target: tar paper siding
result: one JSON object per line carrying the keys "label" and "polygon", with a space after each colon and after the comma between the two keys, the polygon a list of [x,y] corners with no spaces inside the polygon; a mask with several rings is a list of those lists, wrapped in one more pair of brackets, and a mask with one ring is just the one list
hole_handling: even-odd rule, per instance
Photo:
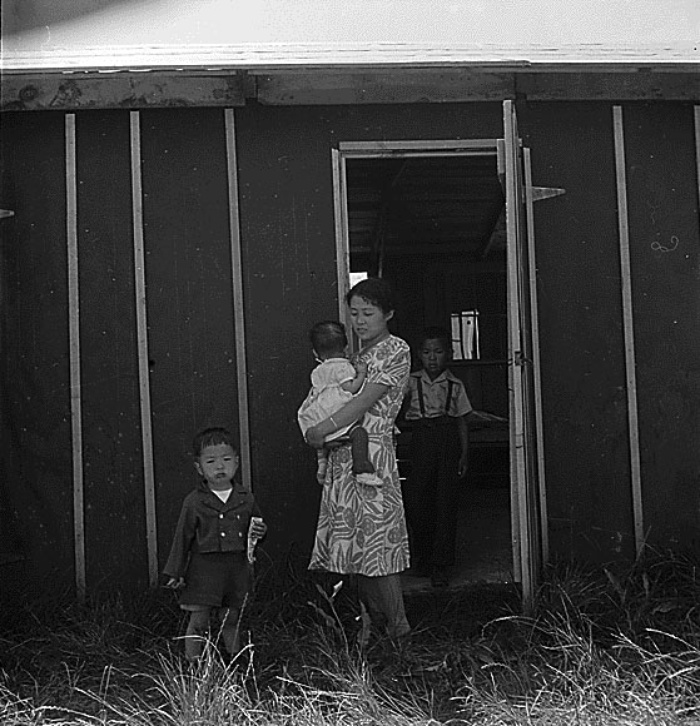
{"label": "tar paper siding", "polygon": [[[305,556],[311,543],[319,493],[314,477],[314,455],[302,442],[294,419],[313,365],[306,332],[315,320],[337,316],[337,294],[331,151],[340,141],[501,137],[501,103],[268,108],[254,103],[235,111],[239,175],[243,287],[249,382],[253,482],[271,528],[265,548],[278,562],[292,550]],[[554,555],[605,561],[634,555],[612,112],[611,103],[519,103],[520,132],[532,152],[534,183],[565,188],[567,195],[535,204],[550,545]],[[221,109],[170,109],[140,113],[150,371],[160,561],[164,561],[182,497],[194,483],[189,450],[193,431],[218,422],[236,428],[237,387],[224,119]],[[3,535],[26,555],[25,568],[36,584],[51,576],[69,586],[73,578],[72,477],[68,345],[64,115],[56,111],[3,115],[2,206],[16,213],[2,222],[3,474],[0,487]],[[645,527],[653,544],[685,546],[698,542],[700,455],[698,440],[698,218],[692,106],[685,103],[623,104],[627,165]],[[78,215],[87,576],[89,589],[107,578],[121,587],[147,582],[147,563],[135,320],[128,111],[77,112]],[[415,294],[398,280],[398,331]]]}
{"label": "tar paper siding", "polygon": [[[142,576],[141,565],[146,557],[142,462],[136,335],[133,235],[132,230],[129,146],[130,138],[128,113],[95,112],[76,116],[76,132],[79,292],[80,296],[81,388],[82,403],[86,578],[89,587],[95,587],[105,580],[130,582]],[[72,478],[72,468],[64,473],[69,483]],[[21,210],[23,215],[32,214],[31,208]]]}
{"label": "tar paper siding", "polygon": [[[191,437],[198,428],[219,423],[237,430],[237,395],[224,122],[222,110],[147,111],[141,115],[141,130],[147,313],[159,561],[165,560],[182,499],[196,481],[191,454]],[[3,289],[3,476],[3,525],[13,540],[12,548],[25,554],[25,571],[31,583],[40,584],[50,577],[69,586],[73,578],[73,531],[67,283],[64,113],[3,116],[3,206],[16,212],[2,227]],[[77,113],[76,135],[85,537],[87,588],[141,586],[148,582],[146,531],[136,329],[130,157],[129,111]]]}
{"label": "tar paper siding", "polygon": [[693,108],[691,104],[631,104],[624,107],[624,116],[630,222],[631,256],[640,424],[640,440],[645,527],[651,544],[700,548],[700,240],[697,167],[694,149]]}
{"label": "tar paper siding", "polygon": [[[71,438],[68,353],[67,274],[64,150],[64,114],[49,113],[36,116],[2,117],[2,206],[16,211],[15,217],[2,220],[1,241],[2,339],[1,343],[2,389],[2,474],[0,478],[2,550],[23,554],[30,565],[43,570],[37,581],[53,573],[62,573],[64,582],[70,585],[73,547],[72,532]],[[13,574],[22,568],[9,565],[10,575],[3,575],[3,591],[13,588]],[[19,210],[31,210],[31,215],[17,214]]]}
{"label": "tar paper siding", "polygon": [[[520,126],[526,144],[532,148],[534,183],[566,188],[566,196],[535,204],[547,485],[551,547],[553,554],[601,561],[634,555],[634,531],[624,353],[622,297],[611,103],[558,104],[532,103],[518,106]],[[651,547],[697,548],[700,528],[700,411],[697,406],[700,365],[700,235],[698,231],[698,183],[695,165],[692,104],[641,103],[622,105],[626,161],[632,292],[644,534]]]}
{"label": "tar paper siding", "polygon": [[[335,232],[331,151],[340,141],[478,138],[496,138],[503,133],[500,102],[474,105],[443,105],[266,107],[254,104],[236,111],[250,402],[253,474],[270,529],[267,544],[272,552],[308,551],[317,517],[319,490],[314,478],[315,455],[303,442],[296,421],[296,411],[308,390],[309,374],[314,364],[307,333],[315,321],[338,318]],[[397,331],[413,291],[397,287]]]}
{"label": "tar paper siding", "polygon": [[[518,109],[522,137],[532,149],[534,184],[566,188],[566,196],[535,204],[549,519],[553,555],[602,561],[633,558],[635,550],[623,320],[612,103],[521,103]],[[305,335],[310,322],[335,313],[335,296],[330,151],[339,141],[462,138],[492,138],[501,134],[500,104],[273,108],[252,105],[237,111],[243,240],[251,371],[251,408],[258,411],[274,395],[287,420],[275,432],[286,455],[274,460],[254,450],[253,459],[263,480],[289,482],[273,486],[278,496],[271,524],[286,538],[295,536],[288,522],[298,523],[300,535],[314,525],[315,509],[309,496],[302,493],[313,480],[294,423],[294,391],[303,396],[310,361]],[[697,339],[697,190],[691,105],[655,103],[624,105],[630,211],[633,304],[642,471],[644,530],[652,546],[692,546],[698,534],[698,479],[700,456],[696,447],[698,418],[686,402],[696,400]],[[655,283],[668,292],[662,306],[643,305],[643,286],[652,284],[657,273],[642,271],[640,256],[649,249],[658,262],[672,253],[657,252],[639,238],[638,227],[649,228],[640,210],[650,209],[658,192],[636,182],[640,174],[650,174],[666,195],[667,215],[678,215],[685,247],[677,276]],[[682,355],[650,369],[645,330],[657,337],[670,310],[679,308],[688,313],[673,336]],[[282,337],[286,358],[282,363],[264,338],[252,332],[271,317],[269,327]],[[416,290],[395,279],[398,295],[397,330]],[[252,416],[254,446],[261,447],[270,418]],[[666,455],[656,447],[658,426],[664,426],[664,439],[679,447]],[[672,152],[665,161],[655,156],[661,136]],[[262,382],[271,376],[281,376],[276,392],[266,392]],[[279,310],[295,311],[297,319],[279,317]],[[652,407],[666,407],[662,424]]]}
{"label": "tar paper siding", "polygon": [[622,324],[622,308],[611,104],[529,104],[518,107],[520,128],[526,144],[531,147],[534,184],[566,188],[566,195],[535,204],[535,220],[543,410],[550,545],[553,555],[574,556],[583,554],[602,559],[632,556],[634,549]]}

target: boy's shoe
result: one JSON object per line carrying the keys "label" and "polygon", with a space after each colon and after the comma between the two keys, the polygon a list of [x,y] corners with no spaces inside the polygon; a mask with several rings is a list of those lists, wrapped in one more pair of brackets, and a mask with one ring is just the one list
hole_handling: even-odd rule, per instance
{"label": "boy's shoe", "polygon": [[383,484],[383,480],[378,476],[374,473],[361,473],[356,475],[357,482],[366,486],[375,487],[381,487]]}

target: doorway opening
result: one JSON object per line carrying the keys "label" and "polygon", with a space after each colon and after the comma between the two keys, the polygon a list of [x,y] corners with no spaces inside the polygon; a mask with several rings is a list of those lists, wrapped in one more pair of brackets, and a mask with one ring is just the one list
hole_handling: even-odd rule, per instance
{"label": "doorway opening", "polygon": [[[509,583],[514,581],[514,540],[511,514],[512,500],[509,458],[508,333],[508,295],[506,247],[505,199],[499,176],[496,140],[465,142],[406,142],[402,144],[344,144],[335,158],[340,290],[362,275],[378,275],[392,282],[398,306],[392,330],[411,345],[413,369],[420,367],[417,347],[422,329],[431,326],[445,327],[451,332],[453,355],[450,370],[464,383],[474,410],[469,418],[470,440],[470,470],[460,492],[455,567],[450,579],[451,588],[481,583]],[[404,488],[411,470],[407,455],[411,434],[411,425],[403,422],[397,443],[400,474]],[[404,589],[411,591],[430,587],[430,580],[408,573],[403,576]]]}

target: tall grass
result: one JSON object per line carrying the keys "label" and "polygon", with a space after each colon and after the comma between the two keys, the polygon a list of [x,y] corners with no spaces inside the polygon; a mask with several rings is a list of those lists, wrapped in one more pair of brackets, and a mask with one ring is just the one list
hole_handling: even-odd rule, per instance
{"label": "tall grass", "polygon": [[193,667],[185,662],[178,637],[184,621],[174,602],[164,592],[133,600],[116,597],[101,598],[82,608],[71,602],[37,602],[0,638],[0,723],[4,726],[189,726],[254,725],[259,726],[412,725],[535,726],[652,725],[700,724],[700,623],[695,559],[658,553],[626,570],[594,570],[570,565],[548,569],[531,617],[520,616],[512,591],[492,587],[411,596],[406,603],[415,630],[409,641],[396,644],[371,632],[347,582],[321,581],[306,575],[286,579],[283,589],[264,579],[243,620],[245,647],[232,663],[224,662],[214,639],[207,643],[203,659]]}

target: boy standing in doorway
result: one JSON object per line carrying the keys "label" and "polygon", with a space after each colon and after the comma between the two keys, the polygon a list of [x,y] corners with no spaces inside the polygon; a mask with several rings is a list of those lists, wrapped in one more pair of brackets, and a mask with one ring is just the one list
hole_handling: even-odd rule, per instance
{"label": "boy standing in doorway", "polygon": [[449,583],[449,570],[455,563],[455,546],[459,485],[466,475],[468,464],[468,429],[466,417],[473,410],[464,385],[447,367],[451,357],[451,341],[446,329],[434,327],[425,330],[421,339],[419,351],[422,368],[410,375],[404,419],[412,424],[410,455],[411,470],[405,488],[404,500],[411,541],[411,555],[413,568],[417,575],[430,576],[434,587],[446,587]]}

